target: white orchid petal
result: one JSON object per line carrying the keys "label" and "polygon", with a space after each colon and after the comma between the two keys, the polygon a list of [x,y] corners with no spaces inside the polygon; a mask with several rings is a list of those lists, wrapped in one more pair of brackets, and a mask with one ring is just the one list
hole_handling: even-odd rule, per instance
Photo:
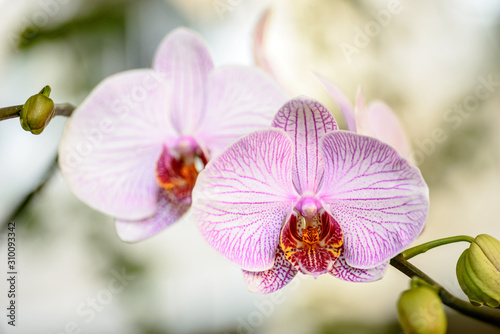
{"label": "white orchid petal", "polygon": [[182,217],[187,212],[191,205],[191,200],[189,199],[181,201],[177,201],[174,196],[169,196],[167,192],[163,189],[160,188],[158,198],[158,210],[152,217],[137,221],[116,220],[115,225],[117,233],[121,240],[128,242],[137,242],[148,238],[160,232],[174,223]]}
{"label": "white orchid petal", "polygon": [[418,236],[424,225],[429,206],[428,189],[418,169],[412,166],[391,147],[373,138],[342,131],[335,131],[325,136],[321,146],[321,150],[325,161],[325,173],[324,182],[318,196],[323,202],[327,210],[341,225],[344,235],[344,252],[347,264],[357,268],[372,268],[387,261],[405,248]]}
{"label": "white orchid petal", "polygon": [[281,227],[283,223],[291,213],[296,197],[292,188],[291,177],[293,144],[284,132],[276,129],[270,129],[256,132],[242,138],[228,148],[220,155],[212,160],[200,174],[193,192],[193,214],[203,235],[210,245],[230,260],[247,270],[253,271],[266,270],[272,267]]}
{"label": "white orchid petal", "polygon": [[86,99],[74,112],[67,124],[59,149],[59,165],[68,184],[77,197],[95,209],[112,216],[128,220],[142,219],[153,215],[157,209],[157,195],[158,187],[155,175],[155,166],[164,145],[177,135],[171,126],[169,118],[169,100],[165,93],[165,82],[157,81],[153,70],[133,70],[111,76],[98,85]]}
{"label": "white orchid petal", "polygon": [[208,97],[206,115],[203,123],[196,136],[210,151],[210,156],[215,156],[241,136],[260,129],[269,127],[275,112],[286,102],[286,96],[272,79],[260,70],[249,67],[237,66],[229,66],[216,69],[210,74],[208,82]]}
{"label": "white orchid petal", "polygon": [[198,34],[188,29],[182,28],[178,28],[169,34],[162,42],[158,48],[153,64],[153,68],[158,72],[164,75],[166,79],[170,82],[169,92],[172,96],[171,109],[172,107],[171,119],[173,124],[177,131],[183,135],[190,135],[195,131],[204,117],[207,98],[207,90],[208,76],[213,67],[212,61],[206,45]]}
{"label": "white orchid petal", "polygon": [[333,117],[326,108],[316,101],[303,97],[299,97],[289,101],[279,110],[274,119],[272,126],[284,130],[290,136],[294,144],[294,160],[292,177],[295,188],[300,195],[306,192],[315,192],[321,182],[323,175],[323,162],[319,152],[320,139],[327,133],[337,129],[337,125]]}

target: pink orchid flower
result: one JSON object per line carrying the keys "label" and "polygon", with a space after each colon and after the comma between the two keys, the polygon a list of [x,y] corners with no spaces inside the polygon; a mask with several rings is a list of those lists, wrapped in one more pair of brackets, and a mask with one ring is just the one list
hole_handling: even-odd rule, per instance
{"label": "pink orchid flower", "polygon": [[284,287],[298,272],[315,276],[328,273],[345,281],[362,282],[377,280],[383,276],[389,260],[408,246],[418,236],[424,225],[429,206],[428,189],[418,169],[411,165],[390,146],[374,138],[347,131],[339,131],[335,120],[328,110],[314,100],[301,97],[289,101],[278,111],[270,128],[252,133],[240,139],[211,161],[200,174],[193,192],[193,213],[203,236],[212,247],[243,269],[245,282],[251,291],[259,293],[270,293]]}
{"label": "pink orchid flower", "polygon": [[397,116],[388,105],[381,101],[373,101],[367,108],[360,88],[357,92],[356,103],[354,107],[349,100],[339,88],[323,76],[316,74],[316,78],[321,82],[329,94],[338,105],[347,123],[348,130],[365,135],[374,137],[392,146],[408,161],[413,162],[411,146],[404,130]]}
{"label": "pink orchid flower", "polygon": [[68,123],[59,149],[61,170],[73,193],[91,207],[116,218],[116,227],[119,237],[125,241],[137,241],[151,236],[177,221],[191,206],[191,193],[199,172],[210,158],[241,136],[269,125],[275,110],[286,101],[285,95],[269,76],[257,69],[240,66],[228,66],[215,69],[208,51],[200,37],[190,30],[179,28],[168,35],[159,46],[151,69],[130,70],[111,76],[98,85],[75,111]]}

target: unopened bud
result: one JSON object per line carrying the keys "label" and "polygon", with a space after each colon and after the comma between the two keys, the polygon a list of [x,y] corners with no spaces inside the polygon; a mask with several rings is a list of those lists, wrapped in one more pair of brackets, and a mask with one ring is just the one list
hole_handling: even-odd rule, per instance
{"label": "unopened bud", "polygon": [[473,305],[479,306],[484,304],[490,307],[497,308],[500,306],[500,241],[486,234],[481,234],[475,238],[468,249],[463,252],[457,263],[456,272],[458,281],[461,287]]}
{"label": "unopened bud", "polygon": [[410,334],[442,334],[446,333],[447,325],[447,319],[440,299],[436,291],[430,287],[426,286],[416,286],[402,293],[398,302],[398,318],[401,326],[405,333]]}
{"label": "unopened bud", "polygon": [[32,96],[26,101],[20,113],[20,119],[21,125],[24,130],[29,131],[34,134],[40,134],[48,124],[54,115],[55,109],[54,102],[49,97],[51,90],[49,86],[45,86],[40,92],[40,93]]}

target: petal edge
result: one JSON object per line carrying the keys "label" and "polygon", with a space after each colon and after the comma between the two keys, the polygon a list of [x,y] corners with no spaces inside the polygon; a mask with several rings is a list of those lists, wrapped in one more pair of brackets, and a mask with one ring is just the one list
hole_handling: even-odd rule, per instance
{"label": "petal edge", "polygon": [[152,237],[177,221],[187,212],[191,205],[191,199],[180,202],[174,202],[172,196],[169,197],[165,190],[161,189],[160,188],[159,193],[158,209],[154,216],[138,221],[115,220],[115,226],[117,234],[122,241],[133,243]]}
{"label": "petal edge", "polygon": [[262,294],[268,294],[276,291],[287,285],[296,275],[298,271],[294,267],[286,258],[281,247],[278,247],[276,253],[273,267],[270,269],[265,271],[255,272],[243,270],[243,274],[246,285],[250,292]]}
{"label": "petal edge", "polygon": [[208,94],[206,116],[196,136],[200,138],[200,142],[206,143],[212,157],[217,155],[240,137],[254,131],[269,127],[275,113],[286,101],[286,96],[272,79],[261,70],[242,66],[224,66],[216,69],[210,73],[208,80]]}
{"label": "petal edge", "polygon": [[202,234],[211,246],[223,255],[246,270],[257,271],[267,270],[272,267],[281,227],[284,221],[290,214],[296,199],[291,183],[291,165],[293,145],[288,136],[282,131],[275,129],[257,131],[240,139],[217,157],[211,160],[206,167],[199,175],[193,193],[193,213]]}
{"label": "petal edge", "polygon": [[[142,219],[155,213],[157,208],[157,193],[158,187],[154,171],[156,163],[164,144],[169,142],[176,134],[169,123],[168,97],[164,96],[165,83],[161,81],[152,82],[158,78],[153,70],[132,70],[113,75],[100,83],[89,95],[75,111],[67,123],[59,147],[59,164],[64,177],[73,193],[84,202],[93,208],[106,214],[123,219],[131,220]],[[139,90],[144,93],[140,99],[135,93]]]}
{"label": "petal edge", "polygon": [[213,70],[214,66],[208,50],[202,38],[195,32],[189,29],[183,28],[177,28],[167,35],[158,48],[153,63],[153,68],[158,72],[164,75],[170,83],[169,91],[173,94],[171,104],[172,109],[171,116],[172,122],[177,131],[183,135],[188,135],[192,134],[200,123],[204,116],[207,96],[207,90],[208,74]]}
{"label": "petal edge", "polygon": [[294,144],[294,158],[292,175],[294,187],[300,195],[306,192],[315,193],[317,189],[322,181],[324,167],[322,158],[319,153],[319,147],[322,136],[331,131],[338,129],[336,121],[331,114],[325,107],[315,100],[304,97],[299,97],[289,101],[283,105],[276,115],[273,121],[272,126],[286,132],[290,137]]}
{"label": "petal edge", "polygon": [[354,282],[372,282],[381,279],[384,275],[386,271],[388,266],[388,262],[383,263],[377,267],[364,269],[355,268],[350,266],[346,263],[345,258],[342,253],[329,272],[331,275],[345,281]]}
{"label": "petal edge", "polygon": [[429,206],[428,189],[418,169],[412,166],[395,151],[392,147],[373,138],[342,131],[336,131],[326,135],[321,146],[325,161],[325,181],[318,195],[329,212],[340,224],[344,233],[344,252],[347,264],[357,268],[372,268],[385,262],[407,247],[418,236],[424,225]]}

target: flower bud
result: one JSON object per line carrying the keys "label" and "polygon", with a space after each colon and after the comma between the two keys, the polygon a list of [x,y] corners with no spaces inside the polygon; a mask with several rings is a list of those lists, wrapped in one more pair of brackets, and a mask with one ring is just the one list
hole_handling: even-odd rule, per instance
{"label": "flower bud", "polygon": [[485,304],[490,307],[497,308],[500,306],[500,241],[486,234],[481,234],[475,238],[468,249],[463,252],[457,263],[456,271],[458,282],[472,304],[478,306]]}
{"label": "flower bud", "polygon": [[398,302],[398,318],[401,326],[405,333],[410,334],[442,334],[446,333],[447,325],[447,319],[440,299],[436,291],[430,287],[426,286],[418,286],[403,292]]}
{"label": "flower bud", "polygon": [[40,134],[48,124],[54,115],[55,109],[54,102],[49,97],[49,95],[51,90],[49,86],[45,86],[40,92],[40,93],[32,96],[26,101],[20,113],[20,119],[21,125],[24,130],[32,132],[34,134]]}

